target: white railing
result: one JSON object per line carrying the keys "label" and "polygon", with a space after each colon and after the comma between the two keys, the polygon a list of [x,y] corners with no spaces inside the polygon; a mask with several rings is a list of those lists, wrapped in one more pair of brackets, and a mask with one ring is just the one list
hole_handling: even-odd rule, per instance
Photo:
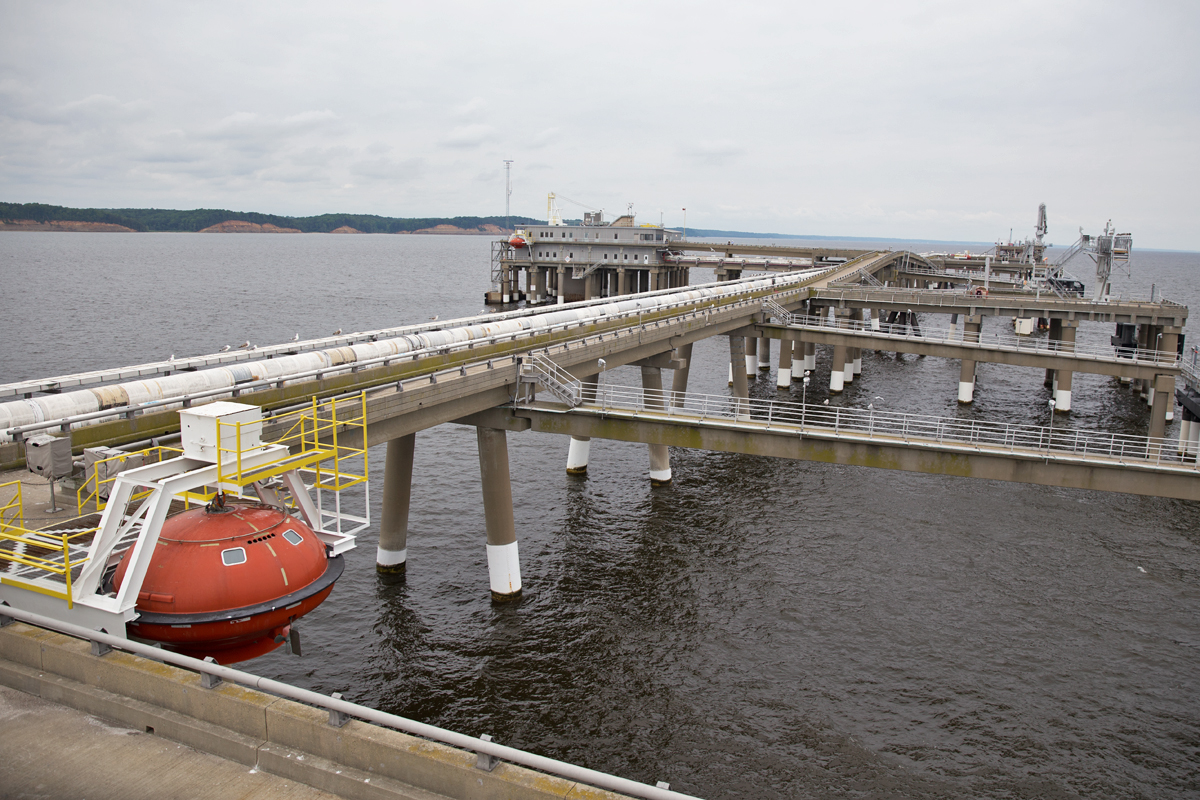
{"label": "white railing", "polygon": [[1169,367],[1179,366],[1177,354],[1173,352],[1131,348],[1120,348],[1119,354],[1111,346],[1082,344],[1074,342],[996,332],[971,332],[947,328],[915,330],[909,325],[881,323],[876,331],[870,322],[789,313],[772,301],[764,301],[764,310],[782,324],[803,329],[840,330],[880,340],[915,341],[938,344],[949,344],[991,350],[1038,354],[1063,355],[1095,361],[1116,362],[1123,360]]}
{"label": "white railing", "polygon": [[708,422],[748,424],[767,429],[790,429],[799,434],[829,438],[885,441],[889,443],[993,453],[999,455],[1065,459],[1177,470],[1200,471],[1195,451],[1189,452],[1177,440],[1050,426],[1027,425],[865,409],[846,408],[717,395],[683,393],[587,383],[582,386],[587,398],[580,408],[597,410],[607,414],[622,413],[674,417],[696,424]]}
{"label": "white railing", "polygon": [[562,402],[572,407],[578,406],[584,399],[583,384],[577,379],[544,354],[536,353],[522,359],[519,366],[520,381],[524,383],[540,384],[557,397]]}

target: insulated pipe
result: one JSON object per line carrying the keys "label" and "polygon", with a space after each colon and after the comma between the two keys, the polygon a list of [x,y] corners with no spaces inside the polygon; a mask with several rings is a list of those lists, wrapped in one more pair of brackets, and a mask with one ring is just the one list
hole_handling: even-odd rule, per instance
{"label": "insulated pipe", "polygon": [[406,569],[406,545],[415,444],[415,433],[387,441],[381,522],[377,551],[376,572],[383,574],[403,574]]}
{"label": "insulated pipe", "polygon": [[515,532],[507,443],[505,431],[478,426],[477,436],[487,537],[487,549],[490,591],[493,602],[506,602],[518,599],[522,593],[518,547]]}
{"label": "insulated pipe", "polygon": [[[386,331],[387,338],[350,344],[335,340],[325,349],[242,362],[207,369],[177,373],[0,403],[0,440],[11,440],[11,428],[77,417],[111,409],[122,409],[159,401],[158,410],[179,407],[177,399],[191,394],[201,401],[204,394],[258,381],[314,380],[316,371],[352,363],[372,362],[405,353],[509,335],[520,335],[525,331],[576,322],[605,320],[609,316],[728,296],[757,289],[786,287],[813,275],[809,272],[799,275],[690,287],[682,291],[551,311],[515,311],[466,320],[456,326],[430,330]],[[558,300],[564,303],[565,275],[558,271]],[[103,416],[72,424],[87,425],[103,421]]]}
{"label": "insulated pipe", "polygon": [[[657,487],[669,484],[672,479],[668,447],[661,444],[648,444],[651,486]],[[660,368],[642,366],[641,371],[645,407],[649,410],[666,410],[663,393]]]}

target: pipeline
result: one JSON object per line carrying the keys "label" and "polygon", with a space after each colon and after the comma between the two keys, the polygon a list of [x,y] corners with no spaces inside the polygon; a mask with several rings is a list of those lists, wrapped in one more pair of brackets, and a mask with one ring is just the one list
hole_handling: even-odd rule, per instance
{"label": "pipeline", "polygon": [[[181,407],[181,403],[162,402],[192,394],[235,387],[242,384],[266,380],[284,380],[317,370],[442,347],[455,347],[572,323],[583,323],[653,311],[689,303],[718,300],[756,290],[787,287],[836,268],[828,267],[770,277],[699,285],[683,291],[668,290],[631,296],[624,300],[601,299],[558,307],[554,310],[465,325],[450,326],[378,340],[255,361],[20,400],[0,404],[0,442],[14,439],[11,429],[114,409],[123,409],[154,402],[158,408]],[[96,424],[112,417],[98,416],[75,424]]]}

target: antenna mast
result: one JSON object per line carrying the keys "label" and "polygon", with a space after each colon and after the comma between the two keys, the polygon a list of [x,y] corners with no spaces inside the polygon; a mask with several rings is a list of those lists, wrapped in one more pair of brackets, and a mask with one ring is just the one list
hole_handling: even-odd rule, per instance
{"label": "antenna mast", "polygon": [[511,229],[510,218],[510,200],[512,192],[510,171],[513,160],[504,160],[506,175],[506,230]]}

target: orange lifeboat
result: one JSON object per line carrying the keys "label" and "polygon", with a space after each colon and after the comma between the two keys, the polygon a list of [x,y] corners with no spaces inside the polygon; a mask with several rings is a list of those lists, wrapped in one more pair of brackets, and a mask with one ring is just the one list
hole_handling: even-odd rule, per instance
{"label": "orange lifeboat", "polygon": [[[344,568],[343,556],[328,557],[326,547],[307,525],[278,508],[269,505],[224,503],[222,497],[207,506],[177,514],[164,522],[135,606],[139,616],[127,626],[132,637],[161,643],[167,649],[198,658],[212,656],[221,664],[247,660],[271,651],[288,639],[293,622],[319,605],[328,596]],[[125,577],[133,550],[120,561],[112,581],[118,590]]]}
{"label": "orange lifeboat", "polygon": [[524,236],[518,233],[514,233],[514,235],[510,238],[509,243],[512,247],[518,249],[526,247],[527,241]]}

